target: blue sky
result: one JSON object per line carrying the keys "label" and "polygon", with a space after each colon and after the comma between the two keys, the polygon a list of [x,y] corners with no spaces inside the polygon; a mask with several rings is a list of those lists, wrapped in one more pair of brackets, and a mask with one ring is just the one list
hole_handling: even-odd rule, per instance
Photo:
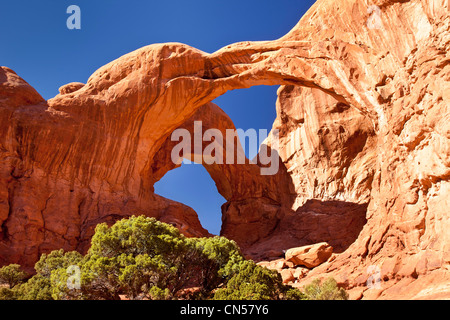
{"label": "blue sky", "polygon": [[[96,69],[122,55],[149,44],[165,42],[182,42],[210,53],[232,43],[242,41],[274,40],[287,33],[315,1],[309,0],[278,0],[274,1],[256,0],[183,0],[159,1],[129,0],[125,1],[113,0],[17,0],[1,2],[0,7],[0,65],[10,67],[29,83],[47,100],[56,95],[60,86],[70,82],[85,82]],[[217,192],[213,181],[201,165],[184,165],[180,168],[169,172],[155,187],[157,193],[190,206],[197,212],[204,227],[216,235],[220,232],[221,219],[220,206],[226,201]],[[237,128],[270,129],[275,118],[276,87],[256,87],[248,89],[231,91],[214,101],[231,117]],[[65,12],[69,5],[78,5],[81,10],[81,30],[69,30],[65,24],[70,15]]]}

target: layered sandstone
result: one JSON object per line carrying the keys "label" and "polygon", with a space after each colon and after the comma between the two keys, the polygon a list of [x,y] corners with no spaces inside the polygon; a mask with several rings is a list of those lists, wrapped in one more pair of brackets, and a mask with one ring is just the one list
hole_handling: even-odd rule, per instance
{"label": "layered sandstone", "polygon": [[[450,167],[449,118],[450,84],[450,18],[445,0],[416,0],[338,1],[318,0],[290,33],[275,41],[236,43],[210,54],[176,43],[150,45],[126,55],[97,70],[85,84],[73,83],[62,87],[55,98],[45,102],[35,90],[8,68],[0,68],[0,253],[0,264],[15,262],[30,266],[41,253],[54,249],[86,250],[95,225],[135,214],[153,216],[177,226],[188,236],[208,236],[192,209],[154,194],[153,184],[178,165],[171,161],[171,132],[180,127],[192,132],[194,120],[202,120],[204,126],[221,131],[234,128],[232,121],[210,101],[230,90],[258,85],[280,85],[273,133],[279,131],[279,147],[271,137],[264,144],[277,151],[281,161],[280,169],[274,176],[261,176],[261,163],[231,164],[208,164],[201,159],[227,203],[222,207],[223,221],[222,234],[236,240],[248,255],[256,259],[278,258],[287,249],[326,241],[332,245],[338,255],[309,272],[304,281],[320,276],[333,276],[357,298],[436,298],[448,296],[450,249],[449,229]],[[370,270],[379,270],[380,288],[370,288],[366,285],[373,275]]]}

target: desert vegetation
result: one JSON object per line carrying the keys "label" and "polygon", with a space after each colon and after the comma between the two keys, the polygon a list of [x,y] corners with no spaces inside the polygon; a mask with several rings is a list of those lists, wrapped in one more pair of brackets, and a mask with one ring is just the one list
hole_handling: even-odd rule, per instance
{"label": "desert vegetation", "polygon": [[324,282],[315,281],[302,291],[283,284],[279,273],[258,265],[253,261],[245,259],[236,243],[224,237],[196,238],[185,237],[174,226],[141,216],[120,220],[110,227],[104,223],[97,226],[89,250],[86,255],[75,252],[54,251],[48,254],[43,254],[35,265],[35,275],[27,275],[18,264],[6,266],[0,269],[0,300],[118,300],[122,299],[139,300],[207,299],[226,300],[299,300],[322,299],[347,299],[347,293],[338,287],[332,278]]}

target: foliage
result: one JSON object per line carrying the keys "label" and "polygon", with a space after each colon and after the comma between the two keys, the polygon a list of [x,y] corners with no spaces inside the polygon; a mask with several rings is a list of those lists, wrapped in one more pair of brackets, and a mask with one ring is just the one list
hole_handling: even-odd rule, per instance
{"label": "foliage", "polygon": [[50,278],[51,272],[56,269],[63,268],[65,269],[72,265],[77,265],[83,260],[83,256],[78,252],[74,251],[70,252],[65,252],[61,249],[59,250],[55,250],[48,254],[42,254],[39,261],[35,265],[35,269],[38,275],[46,278]]}
{"label": "foliage", "polygon": [[109,228],[106,224],[99,224],[96,228],[88,253],[84,256],[77,252],[66,252],[59,250],[43,255],[35,265],[36,274],[25,283],[19,284],[26,276],[17,264],[0,269],[0,280],[11,288],[0,288],[0,300],[117,300],[124,296],[130,299],[166,300],[171,299],[265,300],[276,299],[296,300],[309,299],[333,299],[346,298],[346,293],[330,281],[321,285],[315,282],[306,288],[304,293],[283,284],[278,272],[256,265],[253,261],[245,259],[236,243],[223,237],[195,238],[187,238],[174,227],[150,217],[133,217],[119,221]]}
{"label": "foliage", "polygon": [[36,274],[25,283],[19,286],[16,291],[17,299],[20,300],[52,300],[52,285],[51,278],[52,272],[59,270],[59,272],[66,271],[71,266],[77,265],[83,260],[83,256],[77,252],[65,252],[61,249],[59,250],[55,250],[48,254],[42,254],[39,261],[35,265]]}
{"label": "foliage", "polygon": [[235,242],[231,241],[224,237],[217,237],[194,239],[189,239],[201,253],[199,261],[201,267],[198,276],[201,283],[201,287],[208,293],[220,284],[225,282],[230,279],[232,275],[238,271],[237,267],[239,263],[245,260],[241,253],[239,248]]}
{"label": "foliage", "polygon": [[329,278],[322,283],[319,279],[315,279],[308,285],[304,289],[305,294],[308,300],[348,300],[348,294],[343,288],[339,288],[336,281],[332,278]]}
{"label": "foliage", "polygon": [[277,272],[257,265],[252,261],[248,260],[240,263],[239,266],[239,271],[234,274],[227,284],[226,288],[219,289],[215,292],[214,299],[219,300],[275,300],[286,299],[299,300],[305,297],[297,290],[289,287],[283,284],[280,274]]}
{"label": "foliage", "polygon": [[10,286],[9,287],[10,290],[23,281],[27,278],[27,273],[22,270],[20,265],[16,264],[10,264],[10,265],[0,268],[0,284],[6,285]]}
{"label": "foliage", "polygon": [[168,300],[168,298],[170,295],[168,288],[162,289],[156,286],[154,286],[150,288],[149,292],[148,292],[151,299],[152,300]]}
{"label": "foliage", "polygon": [[37,274],[31,278],[26,282],[18,286],[14,289],[15,296],[17,300],[52,300],[51,291],[51,286],[50,279],[41,275]]}
{"label": "foliage", "polygon": [[165,255],[176,258],[179,253],[185,249],[185,237],[173,226],[160,222],[153,218],[148,218],[140,216],[121,220],[115,223],[112,227],[108,227],[106,223],[97,225],[96,230],[91,242],[90,254],[110,258],[119,256],[122,254],[133,255],[148,254],[152,256],[159,255]]}
{"label": "foliage", "polygon": [[173,226],[160,222],[153,218],[141,217],[124,219],[109,227],[105,224],[98,225],[92,240],[91,247],[80,266],[80,289],[68,288],[65,284],[69,279],[70,275],[60,269],[52,271],[51,281],[53,289],[52,294],[54,299],[120,299],[120,295],[125,295],[130,299],[166,299],[181,298],[186,287],[200,287],[200,298],[209,295],[211,290],[224,281],[231,269],[228,264],[231,256],[234,260],[242,259],[238,246],[233,242],[222,237],[204,238],[186,238]]}
{"label": "foliage", "polygon": [[0,300],[17,300],[17,296],[15,291],[12,289],[11,289],[4,287],[5,288],[0,288]]}

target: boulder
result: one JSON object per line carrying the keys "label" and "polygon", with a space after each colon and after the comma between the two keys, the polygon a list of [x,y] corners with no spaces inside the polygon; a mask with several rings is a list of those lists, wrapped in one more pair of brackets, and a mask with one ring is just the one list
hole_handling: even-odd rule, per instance
{"label": "boulder", "polygon": [[283,269],[287,267],[286,261],[283,259],[276,259],[278,260],[268,261],[263,261],[256,263],[259,265],[267,268],[273,270],[281,271]]}
{"label": "boulder", "polygon": [[62,95],[68,94],[77,91],[82,88],[85,84],[78,82],[73,82],[71,83],[70,83],[60,87],[59,89],[59,93]]}
{"label": "boulder", "polygon": [[333,252],[333,247],[325,242],[294,248],[287,250],[285,256],[287,261],[293,262],[296,266],[302,265],[308,268],[313,268],[327,261],[331,256]]}
{"label": "boulder", "polygon": [[293,274],[294,278],[296,279],[300,279],[307,275],[310,269],[302,267],[298,267],[294,269]]}
{"label": "boulder", "polygon": [[284,269],[279,272],[282,278],[283,283],[285,283],[285,284],[295,280],[294,273],[292,269]]}

